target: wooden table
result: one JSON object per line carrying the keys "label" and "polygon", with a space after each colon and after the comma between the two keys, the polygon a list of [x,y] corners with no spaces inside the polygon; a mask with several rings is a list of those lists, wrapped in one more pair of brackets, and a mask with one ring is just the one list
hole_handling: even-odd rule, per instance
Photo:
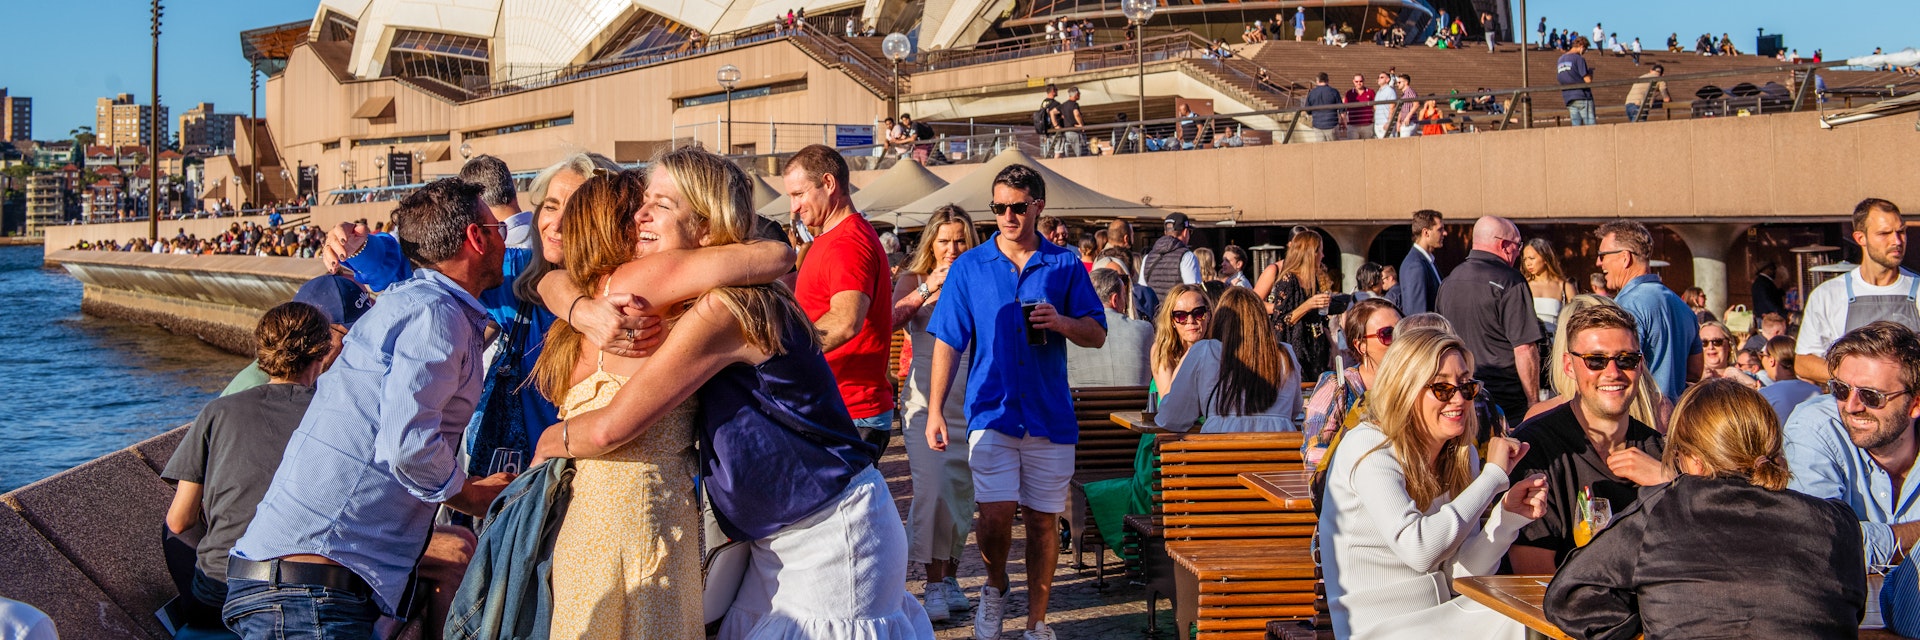
{"label": "wooden table", "polygon": [[1238,474],[1240,483],[1283,509],[1298,511],[1310,511],[1313,507],[1311,484],[1311,470],[1267,472],[1249,472]]}
{"label": "wooden table", "polygon": [[1159,427],[1144,417],[1144,411],[1124,411],[1110,413],[1110,420],[1119,425],[1134,432],[1146,434],[1182,434],[1183,432],[1169,430]]}
{"label": "wooden table", "polygon": [[1453,581],[1454,589],[1461,594],[1507,616],[1548,637],[1560,640],[1571,639],[1545,618],[1542,603],[1551,575],[1523,575],[1513,576],[1501,575],[1458,578]]}

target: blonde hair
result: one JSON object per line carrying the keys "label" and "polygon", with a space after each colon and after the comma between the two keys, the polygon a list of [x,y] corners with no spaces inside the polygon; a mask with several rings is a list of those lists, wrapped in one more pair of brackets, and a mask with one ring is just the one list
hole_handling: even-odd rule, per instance
{"label": "blonde hair", "polygon": [[[1571,317],[1582,310],[1594,307],[1619,307],[1612,298],[1591,294],[1579,294],[1570,299],[1562,308],[1556,322],[1558,329],[1553,338],[1546,365],[1549,369],[1551,386],[1557,395],[1571,397],[1577,390],[1577,383],[1565,372],[1564,357],[1568,352],[1569,328]],[[1664,400],[1664,396],[1654,379],[1648,364],[1643,360],[1635,387],[1633,400],[1629,408],[1631,417],[1651,427],[1664,432],[1665,426],[1659,419],[1659,404]]]}
{"label": "blonde hair", "polygon": [[1217,260],[1214,253],[1210,248],[1199,247],[1192,249],[1201,275],[1201,282],[1210,282],[1220,280],[1217,265]]}
{"label": "blonde hair", "polygon": [[905,270],[924,277],[932,273],[937,265],[934,255],[934,243],[940,229],[946,225],[957,224],[961,226],[968,249],[978,246],[977,233],[968,214],[955,204],[947,204],[936,209],[926,223],[912,257],[908,260]]}
{"label": "blonde hair", "polygon": [[[1155,332],[1150,354],[1150,371],[1160,371],[1163,365],[1170,367],[1175,366],[1186,353],[1188,346],[1182,342],[1171,318],[1173,308],[1179,299],[1189,292],[1199,294],[1207,305],[1211,305],[1211,301],[1204,288],[1199,285],[1181,284],[1170,289],[1168,295],[1160,304],[1155,319]],[[1167,390],[1160,390],[1163,395]]]}
{"label": "blonde hair", "polygon": [[1373,386],[1368,389],[1364,421],[1372,424],[1385,434],[1387,440],[1362,456],[1391,447],[1402,469],[1409,496],[1422,511],[1441,495],[1457,493],[1471,482],[1474,440],[1478,432],[1477,413],[1470,405],[1463,417],[1467,423],[1462,433],[1443,442],[1438,457],[1430,461],[1424,455],[1427,432],[1419,411],[1421,399],[1430,392],[1427,388],[1448,353],[1457,353],[1464,359],[1467,372],[1474,369],[1473,357],[1459,338],[1450,333],[1427,328],[1419,328],[1398,335],[1384,357]]}
{"label": "blonde hair", "polygon": [[1706,468],[1707,476],[1718,478],[1735,477],[1745,479],[1757,486],[1774,491],[1785,490],[1792,475],[1783,450],[1783,436],[1779,419],[1769,402],[1757,392],[1731,379],[1717,378],[1698,383],[1682,395],[1675,409],[1672,430],[1667,434],[1663,461],[1676,469],[1681,456],[1692,456]]}
{"label": "blonde hair", "polygon": [[[667,152],[654,161],[654,170],[667,172],[681,192],[693,217],[695,237],[705,234],[705,247],[742,243],[751,238],[756,216],[752,206],[753,180],[737,165],[714,153],[695,147],[684,147]],[[819,334],[785,285],[776,282],[768,285],[716,288],[706,294],[725,306],[739,323],[745,340],[748,344],[769,355],[779,355],[786,352],[783,340],[789,323],[804,325],[804,340],[818,349]]]}

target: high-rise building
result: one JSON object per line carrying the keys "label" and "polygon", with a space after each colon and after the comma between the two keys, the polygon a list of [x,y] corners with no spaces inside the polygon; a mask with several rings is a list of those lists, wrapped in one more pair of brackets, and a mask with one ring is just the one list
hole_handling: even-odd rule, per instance
{"label": "high-rise building", "polygon": [[32,111],[31,98],[20,96],[9,96],[7,89],[0,86],[0,140],[13,141],[24,141],[32,139]]}
{"label": "high-rise building", "polygon": [[62,224],[66,218],[67,201],[66,194],[67,188],[66,179],[59,173],[47,172],[31,174],[27,182],[27,205],[26,228],[27,234],[33,236],[43,235],[43,228]]}
{"label": "high-rise building", "polygon": [[206,156],[231,152],[234,143],[235,119],[245,117],[241,114],[227,114],[215,113],[213,103],[199,103],[182,114],[178,121],[181,150],[188,154]]}
{"label": "high-rise building", "polygon": [[[154,116],[154,108],[149,105],[138,105],[131,94],[122,93],[112,98],[98,98],[96,109],[96,144],[116,147],[129,146],[149,146],[149,127]],[[169,137],[168,109],[162,105],[158,110],[159,139],[164,143]]]}

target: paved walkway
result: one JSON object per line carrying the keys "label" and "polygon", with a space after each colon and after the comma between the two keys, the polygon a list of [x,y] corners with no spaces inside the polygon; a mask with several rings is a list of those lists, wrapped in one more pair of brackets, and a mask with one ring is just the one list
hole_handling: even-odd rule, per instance
{"label": "paved walkway", "polygon": [[[1118,557],[1108,553],[1107,589],[1096,589],[1092,564],[1083,573],[1073,568],[1070,554],[1059,555],[1047,621],[1060,640],[1132,638],[1145,638],[1146,612],[1144,588],[1130,583],[1120,573]],[[1020,640],[1025,625],[1026,599],[1025,545],[1024,528],[1016,522],[1009,567],[1011,589],[1001,639]],[[906,453],[897,432],[894,443],[882,460],[881,466],[904,522],[912,494]],[[971,533],[965,556],[961,560],[958,581],[971,599],[985,582],[984,564]],[[971,616],[957,616],[944,623],[935,623],[936,637],[944,640],[972,638]],[[1173,638],[1174,621],[1170,603],[1162,598],[1159,616],[1159,638]],[[924,568],[915,564],[909,568],[908,585],[911,592],[920,595],[925,580]],[[1094,559],[1090,552],[1085,557],[1090,564]]]}

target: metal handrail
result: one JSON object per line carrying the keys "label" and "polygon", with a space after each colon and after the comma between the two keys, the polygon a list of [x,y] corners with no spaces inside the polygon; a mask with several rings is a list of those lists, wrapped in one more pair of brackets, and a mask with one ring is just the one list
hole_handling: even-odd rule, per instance
{"label": "metal handrail", "polygon": [[771,27],[761,27],[705,37],[701,46],[685,48],[664,53],[607,59],[588,62],[486,84],[470,90],[472,100],[502,96],[644,66],[648,66],[724,50],[761,43],[793,35],[787,32],[775,30]]}

